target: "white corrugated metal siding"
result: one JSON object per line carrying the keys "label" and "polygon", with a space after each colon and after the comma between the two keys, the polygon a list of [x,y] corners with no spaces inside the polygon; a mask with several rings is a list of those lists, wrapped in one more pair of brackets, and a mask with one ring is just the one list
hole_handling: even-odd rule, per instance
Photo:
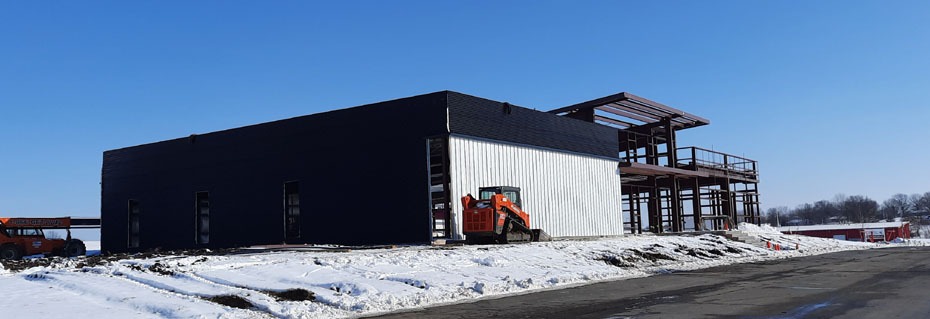
{"label": "white corrugated metal siding", "polygon": [[454,239],[462,239],[460,197],[470,193],[477,197],[478,188],[488,186],[513,186],[521,188],[523,207],[530,215],[531,227],[543,229],[553,237],[621,235],[623,230],[620,181],[618,160],[614,160],[522,145],[509,144],[454,135],[449,140],[451,189],[453,200],[452,218]]}

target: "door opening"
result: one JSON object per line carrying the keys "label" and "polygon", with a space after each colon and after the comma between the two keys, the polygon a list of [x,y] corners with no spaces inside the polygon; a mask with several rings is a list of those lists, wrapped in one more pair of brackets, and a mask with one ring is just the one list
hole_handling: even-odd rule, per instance
{"label": "door opening", "polygon": [[297,181],[284,183],[284,216],[285,242],[288,243],[296,242],[301,238],[300,219],[300,209],[299,204],[300,200],[299,185]]}
{"label": "door opening", "polygon": [[448,137],[441,137],[439,138],[433,138],[428,140],[428,164],[429,180],[432,229],[432,237],[435,239],[450,239],[452,234],[451,211],[450,181],[448,169],[449,165],[448,152]]}

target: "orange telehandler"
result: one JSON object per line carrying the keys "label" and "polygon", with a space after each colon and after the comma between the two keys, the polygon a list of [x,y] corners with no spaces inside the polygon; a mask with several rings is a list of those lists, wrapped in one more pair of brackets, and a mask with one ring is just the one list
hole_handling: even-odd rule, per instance
{"label": "orange telehandler", "polygon": [[551,240],[550,236],[540,229],[530,229],[530,223],[529,214],[520,208],[522,201],[519,188],[507,186],[495,186],[479,188],[479,199],[475,199],[470,193],[462,197],[463,211],[463,231],[467,243],[472,244],[504,243],[534,241],[547,241]]}
{"label": "orange telehandler", "polygon": [[[82,256],[86,254],[85,244],[80,239],[72,239],[70,230],[72,225],[71,217],[61,217],[59,218],[0,218],[0,259],[20,259],[24,256],[43,254],[47,256],[52,255],[70,257]],[[44,233],[44,229],[65,229],[67,233],[67,239],[47,238]]]}

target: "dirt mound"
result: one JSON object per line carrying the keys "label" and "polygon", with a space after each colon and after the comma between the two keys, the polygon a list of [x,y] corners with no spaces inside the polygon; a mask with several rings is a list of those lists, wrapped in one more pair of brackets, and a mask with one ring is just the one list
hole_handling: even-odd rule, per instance
{"label": "dirt mound", "polygon": [[634,248],[631,252],[642,259],[648,260],[652,262],[656,262],[660,260],[675,260],[675,259],[662,253],[655,251],[641,251]]}
{"label": "dirt mound", "polygon": [[249,309],[255,307],[252,303],[245,299],[239,296],[233,295],[216,295],[218,296],[204,297],[202,299],[216,303],[231,307],[243,309]]}
{"label": "dirt mound", "polygon": [[601,261],[602,261],[617,267],[634,267],[641,261],[648,261],[654,263],[658,262],[662,260],[674,261],[674,258],[663,253],[656,251],[654,247],[643,250],[637,249],[631,249],[625,253],[618,255],[607,253],[595,259]]}
{"label": "dirt mound", "polygon": [[280,291],[266,291],[264,292],[274,297],[279,301],[283,300],[290,301],[312,301],[316,299],[314,294],[308,290],[297,288]]}
{"label": "dirt mound", "polygon": [[[71,267],[79,269],[85,267],[100,266],[126,259],[145,259],[169,256],[194,256],[227,255],[237,253],[238,249],[195,249],[191,250],[184,250],[164,251],[156,250],[138,253],[127,253],[105,254],[83,257],[68,258],[60,257],[34,258],[18,260],[8,260],[4,259],[0,261],[4,268],[12,272],[16,272],[35,267],[57,267],[64,268]],[[164,265],[156,264],[154,268],[148,270],[165,275],[174,275]],[[205,259],[198,261],[201,262],[207,260]]]}
{"label": "dirt mound", "polygon": [[54,258],[38,258],[34,259],[12,260],[6,259],[0,260],[0,264],[2,264],[4,268],[12,272],[17,272],[34,267],[45,267],[50,265],[54,262]]}

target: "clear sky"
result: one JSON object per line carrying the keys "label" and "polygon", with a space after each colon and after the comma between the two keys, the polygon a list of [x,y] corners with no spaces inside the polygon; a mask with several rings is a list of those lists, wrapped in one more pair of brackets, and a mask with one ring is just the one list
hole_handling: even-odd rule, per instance
{"label": "clear sky", "polygon": [[832,197],[837,193],[865,195],[880,201],[895,193],[930,192],[930,129],[930,1],[375,1],[0,1],[0,215],[35,216],[64,215],[92,216],[99,215],[101,158],[106,150],[447,89],[542,110],[547,110],[623,91],[630,92],[711,119],[711,125],[680,132],[680,146],[697,145],[760,160],[763,207],[790,206]]}

